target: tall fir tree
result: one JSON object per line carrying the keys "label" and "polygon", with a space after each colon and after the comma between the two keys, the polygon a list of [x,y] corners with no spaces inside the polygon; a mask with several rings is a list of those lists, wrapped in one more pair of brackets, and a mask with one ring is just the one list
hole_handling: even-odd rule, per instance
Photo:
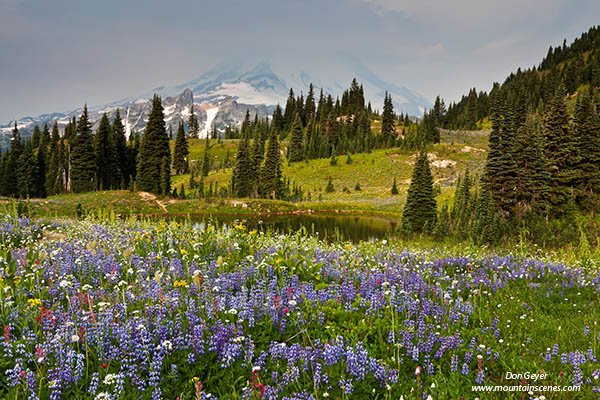
{"label": "tall fir tree", "polygon": [[175,170],[176,174],[185,174],[188,170],[188,162],[189,148],[188,141],[185,134],[184,125],[182,121],[180,121],[176,135],[173,157],[173,167]]}
{"label": "tall fir tree", "polygon": [[309,90],[308,94],[306,98],[304,110],[305,116],[306,124],[308,124],[308,121],[315,117],[316,109],[315,111],[314,89],[312,82],[309,86]]}
{"label": "tall fir tree", "polygon": [[554,215],[563,215],[567,210],[567,206],[572,194],[578,183],[580,175],[578,167],[580,160],[577,138],[573,133],[569,122],[570,118],[567,112],[564,87],[562,83],[557,90],[544,116],[544,131],[550,176],[549,181],[549,197],[551,210]]}
{"label": "tall fir tree", "polygon": [[37,148],[39,145],[41,135],[41,131],[38,125],[37,124],[33,127],[31,139],[33,148]]}
{"label": "tall fir tree", "polygon": [[430,169],[426,151],[421,151],[416,161],[407,195],[407,199],[403,210],[402,225],[403,229],[408,232],[430,232],[435,228],[437,217],[437,209],[433,185],[433,180]]}
{"label": "tall fir tree", "polygon": [[283,190],[280,148],[278,139],[279,135],[276,129],[271,129],[264,165],[261,170],[261,177],[260,182],[262,195],[267,198],[276,199],[281,198]]}
{"label": "tall fir tree", "polygon": [[38,186],[38,176],[37,161],[33,151],[33,140],[27,140],[19,157],[17,163],[17,170],[19,193],[20,198],[29,198],[37,196]]}
{"label": "tall fir tree", "polygon": [[514,147],[515,162],[517,167],[516,194],[516,207],[515,211],[517,218],[521,218],[525,215],[532,213],[539,215],[547,215],[548,209],[548,181],[550,175],[546,158],[544,137],[543,132],[543,124],[540,116],[532,112],[527,115],[524,123],[516,133]]}
{"label": "tall fir tree", "polygon": [[289,94],[286,104],[283,116],[283,130],[288,131],[291,127],[294,121],[297,112],[296,107],[296,100],[294,96],[294,92],[291,88]]}
{"label": "tall fir tree", "polygon": [[4,195],[14,197],[19,197],[19,189],[18,162],[23,150],[23,145],[21,141],[21,136],[15,121],[11,142],[10,153],[7,162],[3,179],[3,187]]}
{"label": "tall fir tree", "polygon": [[160,172],[170,175],[170,171],[162,167],[166,158],[167,162],[167,168],[170,164],[170,150],[168,136],[165,125],[163,109],[159,95],[154,95],[152,107],[140,146],[137,167],[136,183],[139,190],[148,191],[154,193],[170,193],[170,188],[163,187],[166,181]]}
{"label": "tall fir tree", "polygon": [[589,91],[585,91],[576,105],[574,123],[580,157],[580,162],[579,167],[581,174],[581,179],[578,191],[579,202],[587,209],[593,209],[597,204],[598,196],[600,192],[600,119],[591,95]]}
{"label": "tall fir tree", "polygon": [[199,124],[198,119],[194,111],[194,107],[193,100],[190,106],[190,114],[188,123],[189,135],[192,138],[198,138],[199,136]]}
{"label": "tall fir tree", "polygon": [[112,132],[118,163],[118,170],[119,174],[117,181],[121,187],[121,189],[126,189],[129,184],[129,178],[133,171],[128,161],[128,153],[126,133],[122,121],[120,114],[120,110],[117,108],[112,125]]}
{"label": "tall fir tree", "polygon": [[87,104],[85,105],[83,112],[77,124],[76,133],[71,146],[70,159],[70,167],[69,171],[70,175],[71,188],[72,192],[78,193],[96,190],[96,184],[95,180],[96,172],[96,162],[93,143],[92,131],[88,116]]}
{"label": "tall fir tree", "polygon": [[57,186],[56,188],[59,172],[59,156],[60,158],[59,149],[59,139],[60,141],[58,126],[55,121],[52,128],[52,132],[50,138],[49,151],[49,155],[50,155],[46,173],[46,191],[48,195],[52,195],[57,194]]}
{"label": "tall fir tree", "polygon": [[170,157],[164,156],[160,168],[160,193],[163,195],[169,195],[171,190],[171,186],[170,177],[171,173],[170,168]]}
{"label": "tall fir tree", "polygon": [[304,138],[302,124],[300,116],[297,113],[292,127],[292,128],[288,158],[290,162],[302,161],[304,157],[303,150],[303,146]]}
{"label": "tall fir tree", "polygon": [[47,125],[45,125],[43,132],[40,138],[36,156],[37,168],[36,184],[37,188],[36,192],[36,196],[40,198],[45,198],[47,195],[45,184],[46,177],[47,171],[47,140],[49,136],[44,133],[48,131]]}
{"label": "tall fir tree", "polygon": [[384,100],[383,110],[382,115],[382,126],[381,130],[382,138],[386,146],[391,146],[395,140],[396,136],[395,133],[394,120],[395,120],[394,116],[393,105],[391,96],[386,92]]}
{"label": "tall fir tree", "polygon": [[250,197],[252,194],[253,185],[252,176],[252,161],[250,151],[249,129],[242,129],[241,138],[239,142],[232,176],[231,187],[233,196],[238,197]]}
{"label": "tall fir tree", "polygon": [[515,126],[514,122],[515,118],[509,101],[505,101],[501,106],[502,120],[501,124],[499,164],[499,170],[497,171],[496,180],[497,185],[494,192],[496,205],[503,217],[511,219],[513,214],[517,195],[517,166],[514,159],[514,130]]}
{"label": "tall fir tree", "polygon": [[201,175],[207,177],[209,174],[211,166],[210,151],[210,145],[209,140],[210,139],[206,138],[201,168]]}
{"label": "tall fir tree", "polygon": [[106,113],[104,113],[101,118],[98,129],[93,141],[96,167],[96,181],[98,190],[108,190],[117,188],[119,184],[118,156],[116,147],[113,138],[111,126],[110,122]]}

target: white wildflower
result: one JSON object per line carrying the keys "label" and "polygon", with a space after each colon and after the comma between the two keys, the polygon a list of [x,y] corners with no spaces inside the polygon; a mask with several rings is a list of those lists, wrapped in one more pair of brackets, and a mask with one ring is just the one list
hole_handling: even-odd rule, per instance
{"label": "white wildflower", "polygon": [[104,384],[107,385],[112,385],[116,380],[118,375],[110,373],[106,375],[103,381]]}

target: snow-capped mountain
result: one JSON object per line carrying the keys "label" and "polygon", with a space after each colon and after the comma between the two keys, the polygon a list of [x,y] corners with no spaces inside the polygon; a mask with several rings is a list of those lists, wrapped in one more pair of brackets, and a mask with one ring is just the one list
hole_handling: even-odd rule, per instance
{"label": "snow-capped mountain", "polygon": [[[154,93],[161,95],[167,127],[175,131],[181,119],[187,124],[192,101],[203,136],[214,126],[221,133],[228,124],[240,125],[247,110],[262,117],[269,115],[277,104],[284,106],[291,87],[297,95],[307,93],[310,83],[314,84],[316,97],[320,89],[334,96],[340,96],[354,77],[363,85],[366,100],[371,102],[373,109],[381,109],[386,91],[390,93],[396,110],[415,116],[421,116],[424,110],[432,106],[428,100],[409,89],[384,81],[358,61],[348,58],[327,62],[311,71],[304,69],[298,71],[297,64],[289,65],[289,60],[239,60],[220,64],[191,81],[175,86],[161,86],[142,95],[116,101],[105,105],[88,108],[95,129],[103,112],[112,116],[118,107],[128,133],[144,129],[151,106],[151,99]],[[55,121],[64,126],[74,117],[79,117],[83,109],[79,108],[68,112],[47,114],[19,119],[16,125],[26,134],[36,125],[51,124]],[[0,127],[0,144],[7,145],[15,120]]]}

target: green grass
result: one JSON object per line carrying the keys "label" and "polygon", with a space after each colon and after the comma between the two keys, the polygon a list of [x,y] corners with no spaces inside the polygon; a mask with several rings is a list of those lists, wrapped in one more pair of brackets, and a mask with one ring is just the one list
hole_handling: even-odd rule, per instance
{"label": "green grass", "polygon": [[27,201],[32,216],[73,216],[77,215],[77,207],[79,203],[84,213],[95,213],[103,209],[107,211],[111,211],[118,215],[147,214],[158,214],[162,212],[155,202],[142,200],[137,194],[129,191],[120,190],[118,191],[105,191],[76,194],[67,194],[52,196],[45,199],[38,199]]}
{"label": "green grass", "polygon": [[[302,188],[306,197],[310,191],[310,199],[294,204],[281,201],[218,199],[208,202],[201,200],[182,200],[164,199],[169,213],[178,214],[200,213],[205,214],[253,214],[286,213],[309,209],[324,211],[339,211],[375,213],[397,216],[401,214],[412,171],[416,152],[395,148],[351,155],[352,163],[346,165],[346,155],[337,156],[337,165],[331,167],[329,159],[320,159],[288,165],[283,161],[283,176]],[[118,215],[161,214],[161,210],[155,201],[144,200],[135,193],[128,191],[104,191],[80,194],[69,194],[53,196],[43,199],[24,201],[32,216],[76,216],[79,203],[84,213],[98,213],[101,209]],[[434,179],[440,190],[437,200],[440,207],[446,201],[451,199],[457,175],[468,166],[473,174],[479,172],[484,164],[487,147],[487,135],[460,134],[455,132],[442,132],[442,143],[431,147],[430,152]],[[233,161],[239,140],[229,139],[220,141],[210,140],[209,145],[214,167],[220,165],[228,152]],[[232,168],[213,170],[204,180],[205,189],[211,184],[226,187],[230,182]],[[190,139],[190,158],[193,162],[203,159],[205,144],[204,139]],[[189,174],[172,176],[172,186],[179,189],[183,183],[189,196]],[[331,175],[336,190],[330,194],[325,192],[326,182]],[[392,196],[390,192],[394,176],[397,180],[399,195]],[[380,123],[376,118],[372,123],[374,131]],[[284,141],[281,146],[284,152],[288,143]],[[354,189],[357,182],[361,188],[360,192]]]}
{"label": "green grass", "polygon": [[[329,159],[320,159],[294,163],[290,165],[283,163],[283,174],[285,178],[300,186],[306,195],[310,192],[311,200],[298,205],[303,208],[367,210],[396,213],[401,212],[411,177],[416,151],[404,150],[393,148],[351,155],[352,163],[346,165],[346,155],[337,156],[337,165],[331,167]],[[458,143],[454,143],[457,134],[444,136],[444,143],[435,145],[430,149],[431,167],[435,182],[439,185],[441,192],[437,199],[440,205],[451,197],[454,183],[458,174],[468,167],[473,174],[481,170],[485,160],[487,145],[487,137],[480,135],[469,136]],[[232,170],[230,168],[212,172],[204,179],[205,189],[211,182],[221,187],[229,185]],[[187,187],[189,174],[172,177],[173,186],[179,188],[182,183]],[[394,176],[397,180],[399,194],[393,197],[390,193]],[[331,193],[324,192],[329,177],[331,177],[336,190]],[[169,211],[173,208],[181,211],[185,206],[180,204],[176,207],[170,206]],[[354,190],[356,183],[360,183],[361,191]]]}

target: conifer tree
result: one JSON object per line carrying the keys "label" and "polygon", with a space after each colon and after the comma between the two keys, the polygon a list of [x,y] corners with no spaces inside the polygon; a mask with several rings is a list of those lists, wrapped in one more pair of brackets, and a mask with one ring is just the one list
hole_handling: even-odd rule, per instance
{"label": "conifer tree", "polygon": [[289,154],[289,161],[292,162],[303,161],[303,140],[304,142],[302,123],[299,115],[297,113],[292,127],[290,143]]}
{"label": "conifer tree", "polygon": [[565,92],[564,86],[560,85],[550,104],[544,117],[544,130],[550,175],[549,180],[549,198],[552,214],[558,215],[564,214],[573,188],[577,187],[580,175],[578,167],[580,161],[578,145],[576,135],[572,134],[564,98]]}
{"label": "conifer tree", "polygon": [[479,199],[475,215],[473,234],[473,239],[479,243],[494,243],[500,238],[500,232],[496,208],[493,197],[489,190],[484,185],[483,191]]}
{"label": "conifer tree", "polygon": [[464,235],[468,233],[468,225],[470,218],[471,191],[470,191],[472,184],[470,174],[468,169],[466,169],[464,175],[460,176],[458,180],[451,212],[450,217],[455,233],[460,237],[464,237]]}
{"label": "conifer tree", "polygon": [[96,162],[94,150],[91,126],[88,117],[87,104],[77,124],[77,130],[71,146],[70,157],[70,175],[71,189],[74,193],[78,193],[96,190],[96,184],[95,180],[96,172]]}
{"label": "conifer tree", "polygon": [[403,211],[402,226],[405,231],[410,232],[426,232],[434,230],[437,217],[437,210],[435,197],[433,187],[433,182],[426,151],[421,151],[414,168],[410,185],[408,190],[406,203]]}
{"label": "conifer tree", "polygon": [[37,161],[33,151],[33,144],[32,140],[27,140],[17,162],[17,169],[19,196],[22,198],[30,198],[36,196],[38,189],[38,176]]}
{"label": "conifer tree", "polygon": [[[501,125],[501,129],[499,163],[499,169],[496,174],[496,180],[497,186],[494,193],[495,197],[496,205],[499,209],[503,217],[511,218],[516,203],[517,167],[513,156],[514,148],[514,138],[515,116],[513,113],[509,102],[508,101],[503,104],[502,111],[503,117]],[[520,126],[520,123],[515,126]]]}
{"label": "conifer tree", "polygon": [[485,185],[489,188],[489,192],[494,194],[496,199],[500,200],[503,193],[503,189],[504,183],[502,179],[503,172],[502,155],[503,148],[502,141],[503,116],[502,113],[503,98],[495,97],[495,102],[491,112],[492,129],[489,135],[489,147],[484,172]]}
{"label": "conifer tree", "polygon": [[264,165],[262,169],[260,182],[261,186],[261,192],[266,198],[277,199],[281,197],[282,193],[281,157],[278,137],[280,137],[276,129],[272,127],[269,139]]}
{"label": "conifer tree", "polygon": [[260,190],[261,165],[263,164],[264,155],[265,151],[263,138],[262,133],[257,129],[254,136],[252,155],[253,173],[253,184],[255,188],[255,191],[259,192]]}
{"label": "conifer tree", "polygon": [[278,103],[273,113],[271,125],[271,129],[275,130],[277,134],[280,134],[284,127],[284,119],[281,108],[279,104]]}
{"label": "conifer tree", "polygon": [[19,130],[15,121],[10,151],[5,169],[3,180],[3,187],[4,195],[14,197],[18,197],[19,193],[18,161],[23,151],[23,147]]}
{"label": "conifer tree", "polygon": [[381,132],[384,143],[389,146],[392,144],[395,139],[394,116],[393,105],[391,96],[386,92],[384,100],[383,110],[382,117],[382,125]]}
{"label": "conifer tree", "polygon": [[[38,146],[36,158],[37,165],[36,178],[36,196],[40,198],[45,198],[47,195],[45,184],[45,180],[47,172],[47,137],[50,136],[43,133],[40,138],[39,146]],[[43,132],[47,132],[47,126],[46,124]]]}
{"label": "conifer tree", "polygon": [[448,209],[448,202],[446,201],[443,205],[438,217],[436,226],[434,231],[434,235],[438,240],[442,240],[450,235],[450,217]]}
{"label": "conifer tree", "polygon": [[286,104],[283,117],[283,121],[284,131],[288,131],[291,127],[294,121],[295,117],[297,113],[296,106],[296,100],[294,96],[294,92],[291,88],[289,94]]}
{"label": "conifer tree", "polygon": [[118,156],[115,144],[113,140],[112,131],[108,117],[105,112],[100,121],[99,126],[93,141],[95,157],[97,190],[109,190],[118,187],[119,183],[118,177],[120,176],[118,169]]}
{"label": "conifer tree", "polygon": [[330,162],[330,166],[336,166],[337,164],[336,149],[337,148],[333,147],[331,153]]}
{"label": "conifer tree", "polygon": [[314,90],[314,88],[312,82],[309,86],[309,91],[306,100],[304,110],[306,123],[315,117],[315,111]]}
{"label": "conifer tree", "polygon": [[478,114],[477,94],[475,89],[473,87],[469,93],[467,101],[467,124],[466,126],[468,130],[472,130],[476,129],[476,125]]}
{"label": "conifer tree", "polygon": [[[166,181],[166,175],[171,175],[168,167],[170,164],[170,150],[168,136],[166,130],[162,105],[160,97],[156,94],[153,99],[153,104],[140,146],[139,153],[139,161],[137,167],[137,175],[136,180],[138,189],[155,193],[170,193],[170,187],[165,187]],[[163,168],[165,158],[167,161],[167,168]]]}
{"label": "conifer tree", "polygon": [[396,177],[394,177],[393,182],[392,188],[391,189],[391,193],[392,195],[396,195],[398,194],[398,190],[396,181]]}
{"label": "conifer tree", "polygon": [[47,145],[50,141],[50,133],[48,125],[48,123],[45,123],[42,132],[42,137]]}
{"label": "conifer tree", "polygon": [[57,185],[58,178],[61,165],[59,162],[60,158],[59,147],[59,142],[60,138],[57,124],[56,121],[53,125],[50,140],[49,154],[50,156],[46,174],[46,182],[45,182],[47,194],[52,195],[57,194],[58,190]]}
{"label": "conifer tree", "polygon": [[188,162],[187,158],[189,154],[189,148],[187,139],[185,134],[184,125],[182,121],[180,121],[176,135],[173,158],[173,167],[175,170],[176,174],[183,174],[187,172],[188,168]]}
{"label": "conifer tree", "polygon": [[525,122],[519,129],[516,134],[514,146],[515,161],[517,166],[516,195],[516,216],[519,218],[531,212],[540,215],[546,215],[548,210],[548,182],[550,174],[546,158],[545,146],[543,132],[543,124],[540,116],[534,113],[530,113],[526,118]]}
{"label": "conifer tree", "polygon": [[121,190],[122,189],[128,188],[130,175],[136,170],[130,164],[128,158],[128,153],[126,133],[122,121],[120,114],[120,110],[117,108],[112,125],[112,135],[116,151],[116,155],[119,175],[115,177],[114,181],[120,185],[122,184]]}
{"label": "conifer tree", "polygon": [[210,164],[210,150],[208,137],[205,142],[205,146],[201,168],[201,172],[202,176],[208,176],[210,169],[211,165]]}
{"label": "conifer tree", "polygon": [[188,124],[189,130],[189,136],[192,138],[198,138],[199,136],[199,123],[194,111],[194,105],[192,100],[192,104],[190,106],[190,115]]}
{"label": "conifer tree", "polygon": [[253,175],[251,162],[252,163],[249,146],[249,129],[242,129],[241,138],[239,142],[236,156],[235,165],[232,175],[231,188],[232,186],[232,194],[236,197],[251,197],[253,185],[252,178]]}
{"label": "conifer tree", "polygon": [[328,177],[328,182],[326,188],[325,187],[325,192],[330,193],[335,191],[335,188],[333,183],[332,180],[331,176]]}
{"label": "conifer tree", "polygon": [[581,172],[581,182],[578,189],[578,195],[582,204],[587,208],[592,209],[597,201],[597,197],[600,191],[600,119],[597,112],[596,107],[592,101],[590,93],[586,91],[581,97],[581,101],[578,101],[575,112],[575,127],[578,144],[578,149],[581,157],[579,168]]}
{"label": "conifer tree", "polygon": [[37,124],[33,127],[31,139],[33,148],[37,148],[39,145],[41,135],[41,131],[38,125]]}

